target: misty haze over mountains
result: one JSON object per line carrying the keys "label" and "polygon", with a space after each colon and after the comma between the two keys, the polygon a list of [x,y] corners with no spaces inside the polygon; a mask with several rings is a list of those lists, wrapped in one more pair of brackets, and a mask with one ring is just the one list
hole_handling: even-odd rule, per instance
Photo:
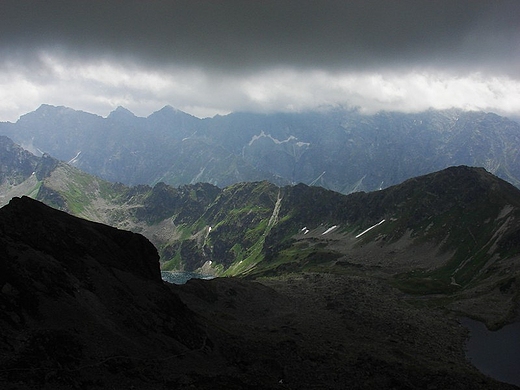
{"label": "misty haze over mountains", "polygon": [[119,104],[142,116],[168,104],[200,117],[243,111],[268,112],[295,112],[324,106],[359,107],[365,114],[380,111],[418,112],[432,107],[436,109],[459,108],[491,111],[506,115],[520,113],[519,30],[520,6],[517,0],[403,0],[390,2],[385,0],[350,1],[346,0],[314,1],[182,1],[156,0],[152,2],[107,0],[95,3],[23,0],[13,1],[4,0],[0,11],[0,85],[0,120],[14,120],[43,102],[73,107],[105,116]]}
{"label": "misty haze over mountains", "polygon": [[414,114],[383,112],[373,115],[363,115],[355,111],[337,109],[315,112],[265,114],[239,113],[200,119],[168,106],[145,118],[138,117],[120,106],[105,118],[69,108],[43,105],[35,111],[22,116],[16,123],[0,123],[0,133],[38,155],[46,153],[104,179],[129,185],[165,183],[175,186],[199,182],[207,182],[222,187],[238,182],[266,180],[280,185],[301,183],[320,186],[343,193],[381,189],[413,177],[457,165],[480,166],[517,186],[520,182],[520,127],[518,123],[492,113],[457,110],[431,110]]}
{"label": "misty haze over mountains", "polygon": [[[2,334],[3,345],[13,350],[0,361],[8,370],[0,371],[0,382],[88,383],[88,374],[111,382],[116,378],[105,373],[105,362],[114,359],[114,351],[94,343],[90,335],[101,331],[109,341],[118,339],[112,328],[102,328],[107,318],[130,335],[136,327],[177,349],[179,337],[200,337],[181,305],[168,309],[177,296],[207,324],[206,318],[221,317],[223,322],[211,322],[217,329],[226,328],[226,336],[199,321],[204,341],[196,343],[195,354],[210,340],[218,347],[209,348],[202,359],[212,366],[218,361],[221,384],[232,380],[223,373],[240,357],[245,368],[238,380],[250,382],[249,367],[255,367],[264,373],[259,381],[272,389],[272,368],[293,365],[293,370],[275,369],[275,376],[303,387],[326,380],[325,388],[343,388],[347,382],[364,389],[368,380],[407,384],[416,389],[436,382],[454,388],[509,388],[504,384],[486,380],[467,362],[464,353],[465,331],[457,320],[461,315],[478,319],[494,330],[515,321],[518,305],[520,190],[488,172],[499,174],[518,186],[518,124],[495,114],[452,110],[410,114],[382,113],[368,117],[348,110],[267,115],[241,113],[201,120],[168,106],[144,119],[120,107],[106,118],[68,108],[44,105],[13,123],[0,123],[1,130],[41,157],[0,136],[0,195],[3,217],[0,238],[8,246],[2,259],[0,304],[7,308]],[[152,289],[170,289],[156,274],[160,269],[203,272],[219,277],[211,282],[191,282],[171,296],[165,291],[150,295]],[[190,364],[167,369],[171,383],[189,382],[213,386],[212,371]],[[302,376],[307,370],[299,362],[314,359],[314,353],[325,353],[334,342],[340,352],[349,344],[349,353],[334,354],[315,367],[320,375]],[[60,324],[38,320],[34,326],[22,325],[31,340],[28,345],[7,341],[19,337],[19,323],[32,320],[35,314],[53,319],[60,312]],[[164,347],[145,344],[122,345],[124,361],[143,348],[154,358],[165,353]],[[137,316],[130,323],[122,312],[108,318],[106,308],[125,307]],[[140,305],[152,296],[161,298],[167,306],[156,310]],[[98,302],[86,323],[83,309],[85,295]],[[113,287],[132,292],[118,304],[108,290]],[[137,276],[153,268],[155,281],[134,284]],[[134,366],[113,371],[127,375],[149,363],[142,359]],[[70,344],[93,347],[93,356],[86,351],[70,352]],[[140,255],[117,254],[126,248],[148,248]],[[77,361],[102,360],[92,372]],[[112,182],[84,172],[87,168],[112,177]],[[41,203],[96,223],[90,224],[46,207]],[[297,323],[288,345],[280,345],[293,323]],[[41,366],[31,362],[36,347],[41,352]],[[430,361],[438,362],[439,380],[432,376]],[[334,185],[354,194],[345,195],[325,189]],[[408,174],[414,177],[396,185],[384,185]],[[415,173],[440,166],[450,167],[425,175]],[[123,185],[114,176],[146,185]],[[172,330],[166,318],[174,318],[182,324]],[[157,381],[162,368],[156,367],[148,374]],[[497,375],[496,379],[518,383],[513,369],[511,379]],[[57,377],[49,377],[45,366],[56,367]],[[40,367],[36,374],[23,376],[28,367]],[[107,271],[103,279],[98,276],[105,260]],[[73,381],[67,370],[82,371]],[[308,177],[307,184],[295,184],[298,177]],[[55,340],[63,339],[63,348],[55,349]],[[462,162],[487,168],[456,166]],[[331,330],[319,325],[324,317]],[[273,350],[288,355],[273,358]],[[372,372],[373,363],[385,368]],[[359,192],[369,186],[379,191]],[[175,179],[183,185],[164,184]],[[80,333],[70,335],[72,326]],[[263,347],[246,353],[255,345]],[[424,364],[415,359],[418,352]]]}
{"label": "misty haze over mountains", "polygon": [[[196,383],[197,388],[229,388],[231,382],[244,389],[254,382],[258,388],[316,388],[396,388],[422,389],[434,384],[444,388],[514,388],[482,376],[465,358],[464,344],[467,334],[457,319],[462,315],[478,319],[494,330],[515,320],[518,304],[520,190],[480,168],[453,167],[375,192],[344,195],[321,188],[302,185],[277,187],[267,182],[240,183],[221,189],[210,184],[187,185],[176,188],[163,184],[130,187],[106,182],[47,155],[38,158],[1,135],[0,140],[0,194],[5,200],[13,195],[30,197],[14,198],[0,210],[0,276],[1,334],[0,384],[25,384],[69,388],[71,383],[90,389],[114,382],[114,388],[138,387],[154,389],[167,378],[165,387]],[[163,269],[208,270],[219,276],[235,276],[174,286],[159,280],[159,253]],[[98,223],[89,222],[52,208],[57,208]],[[135,371],[146,370],[146,378],[135,377]]]}
{"label": "misty haze over mountains", "polygon": [[[520,384],[520,155],[520,0],[348,0],[308,1],[182,0],[126,1],[4,0],[0,2],[0,386],[1,390],[97,388],[154,390],[189,389],[395,389],[517,389]],[[212,277],[175,285],[166,276],[178,273]],[[468,339],[487,343],[486,348],[473,348]],[[482,338],[472,330],[487,326]],[[486,337],[491,332],[503,342]]]}

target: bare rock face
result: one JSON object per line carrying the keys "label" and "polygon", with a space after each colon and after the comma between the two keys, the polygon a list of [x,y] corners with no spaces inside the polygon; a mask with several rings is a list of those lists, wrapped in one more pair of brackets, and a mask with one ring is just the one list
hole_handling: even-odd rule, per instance
{"label": "bare rock face", "polygon": [[43,105],[35,111],[22,116],[16,123],[0,123],[0,134],[8,136],[19,144],[42,150],[63,161],[72,160],[74,165],[84,171],[114,182],[120,182],[128,185],[151,184],[158,178],[170,185],[177,186],[195,182],[206,182],[225,187],[239,182],[268,180],[279,185],[294,183],[316,184],[341,193],[372,191],[402,182],[407,179],[457,165],[481,166],[515,185],[520,186],[520,166],[517,156],[520,140],[520,124],[492,113],[455,110],[432,110],[410,114],[383,112],[372,115],[341,109],[293,113],[237,113],[211,118],[199,119],[168,106],[146,118],[139,118],[123,108],[118,108],[106,118],[64,107]]}

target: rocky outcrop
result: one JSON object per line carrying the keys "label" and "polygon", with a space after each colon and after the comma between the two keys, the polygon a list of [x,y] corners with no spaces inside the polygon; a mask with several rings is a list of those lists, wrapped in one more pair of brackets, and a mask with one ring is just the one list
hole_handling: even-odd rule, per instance
{"label": "rocky outcrop", "polygon": [[8,138],[4,136],[0,136],[0,185],[6,182],[10,184],[17,184],[27,179],[36,170],[39,160],[36,156],[25,150]]}
{"label": "rocky outcrop", "polygon": [[131,273],[145,279],[160,281],[159,257],[155,248],[146,238],[138,234],[113,228],[105,225],[84,220],[46,206],[28,197],[12,198],[9,206],[0,210],[0,225],[3,233],[16,240],[18,244],[27,246],[46,255],[53,257],[72,270],[86,258],[93,258],[103,266]]}
{"label": "rocky outcrop", "polygon": [[191,312],[169,288],[161,281],[157,251],[144,236],[76,218],[28,198],[15,198],[0,211],[0,351],[0,382],[8,384],[18,383],[23,388],[31,386],[67,387],[99,382],[106,375],[110,384],[115,373],[138,374],[144,360],[184,354],[203,345],[205,334],[197,325]]}

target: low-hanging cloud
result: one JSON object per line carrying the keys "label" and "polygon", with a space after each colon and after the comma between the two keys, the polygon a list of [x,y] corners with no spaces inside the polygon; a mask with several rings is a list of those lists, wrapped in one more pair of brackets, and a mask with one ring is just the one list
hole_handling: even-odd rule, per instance
{"label": "low-hanging cloud", "polygon": [[7,0],[0,3],[0,119],[9,120],[41,103],[62,104],[103,114],[120,104],[143,116],[167,103],[201,116],[240,110],[272,111],[309,109],[333,105],[357,107],[366,112],[383,109],[408,111],[451,106],[519,112],[520,48],[520,1],[449,0],[429,1],[424,0],[306,1],[137,1],[49,1]]}

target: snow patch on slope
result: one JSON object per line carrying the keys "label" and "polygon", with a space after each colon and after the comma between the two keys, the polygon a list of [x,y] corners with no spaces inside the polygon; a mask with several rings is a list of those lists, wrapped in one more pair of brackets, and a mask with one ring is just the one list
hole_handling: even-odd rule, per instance
{"label": "snow patch on slope", "polygon": [[276,144],[280,144],[287,143],[291,141],[298,141],[294,143],[297,145],[296,146],[302,147],[305,146],[310,146],[310,143],[303,142],[299,141],[296,137],[291,135],[287,139],[283,140],[279,140],[273,137],[269,134],[267,134],[262,130],[260,134],[258,135],[254,135],[251,139],[248,144],[250,146],[256,141],[262,138],[268,138]]}
{"label": "snow patch on slope", "polygon": [[329,228],[321,234],[323,235],[327,234],[335,230],[335,229],[339,226],[335,225]]}
{"label": "snow patch on slope", "polygon": [[363,231],[363,232],[355,236],[355,238],[359,238],[360,237],[369,231],[380,225],[385,222],[385,219],[383,219],[383,220],[376,224]]}
{"label": "snow patch on slope", "polygon": [[81,153],[81,151],[79,151],[76,155],[76,156],[72,158],[72,159],[68,161],[68,164],[73,164],[77,162]]}

